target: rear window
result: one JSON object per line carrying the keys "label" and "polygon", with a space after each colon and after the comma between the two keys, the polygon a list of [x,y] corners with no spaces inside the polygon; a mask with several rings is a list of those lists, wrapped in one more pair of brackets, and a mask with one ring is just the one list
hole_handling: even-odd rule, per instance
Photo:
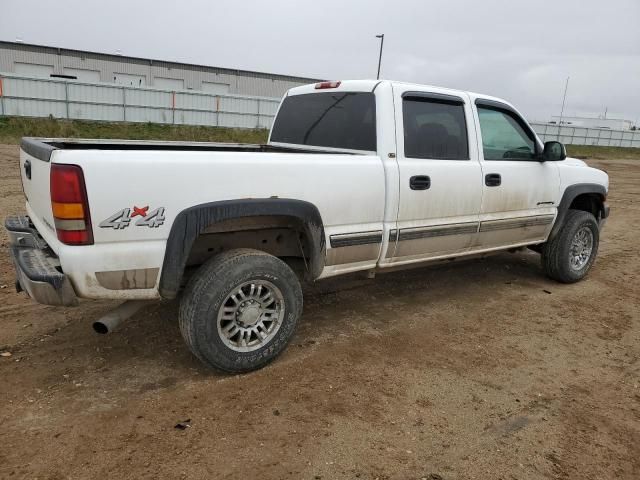
{"label": "rear window", "polygon": [[289,96],[284,99],[272,128],[271,141],[275,142],[344,149],[376,151],[375,94],[368,92],[328,92]]}

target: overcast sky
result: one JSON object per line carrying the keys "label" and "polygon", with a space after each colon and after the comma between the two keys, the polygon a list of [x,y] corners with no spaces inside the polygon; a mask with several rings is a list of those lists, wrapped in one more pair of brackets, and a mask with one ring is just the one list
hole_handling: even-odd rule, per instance
{"label": "overcast sky", "polygon": [[572,115],[598,115],[608,108],[609,117],[623,117],[636,122],[640,116],[640,0],[355,0],[351,1],[263,0],[183,0],[179,2],[164,0],[1,0],[0,39],[12,41],[18,38],[28,43],[162,59],[225,67],[332,79],[376,78],[379,42],[374,35],[385,32],[382,78],[445,86],[496,95],[514,102],[530,119],[548,120],[550,116],[559,114],[565,80],[570,75],[566,112]]}

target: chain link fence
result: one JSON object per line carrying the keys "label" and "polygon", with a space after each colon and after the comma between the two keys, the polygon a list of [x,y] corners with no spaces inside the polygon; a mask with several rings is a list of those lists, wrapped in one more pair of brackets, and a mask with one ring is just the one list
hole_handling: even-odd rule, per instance
{"label": "chain link fence", "polygon": [[603,128],[590,128],[565,126],[559,127],[558,125],[539,123],[531,123],[531,125],[542,141],[556,140],[565,144],[576,145],[603,146],[626,147],[631,147],[640,148],[640,130],[615,130]]}

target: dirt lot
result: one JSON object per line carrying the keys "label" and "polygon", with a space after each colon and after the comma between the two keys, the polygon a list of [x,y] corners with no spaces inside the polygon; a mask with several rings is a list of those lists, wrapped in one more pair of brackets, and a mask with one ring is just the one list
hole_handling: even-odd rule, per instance
{"label": "dirt lot", "polygon": [[[487,259],[378,276],[375,280],[356,278],[322,283],[308,290],[302,325],[285,355],[260,372],[234,377],[213,374],[200,366],[183,345],[176,322],[177,303],[159,303],[139,313],[112,336],[98,336],[90,330],[91,321],[114,306],[112,302],[86,302],[69,309],[38,306],[15,292],[4,230],[0,257],[0,350],[13,353],[0,359],[0,478],[187,478],[418,479],[422,478],[467,479],[640,479],[640,262],[636,238],[640,221],[640,162],[618,160],[591,162],[610,173],[612,216],[603,235],[599,257],[587,281],[563,286],[545,278],[534,253],[503,254]],[[0,216],[21,212],[23,201],[17,171],[17,146],[1,146],[0,151]],[[173,426],[189,418],[192,426],[182,431]]]}

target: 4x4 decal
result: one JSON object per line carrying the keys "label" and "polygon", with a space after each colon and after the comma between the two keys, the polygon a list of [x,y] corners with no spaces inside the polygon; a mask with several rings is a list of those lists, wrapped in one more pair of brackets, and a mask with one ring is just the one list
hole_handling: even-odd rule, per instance
{"label": "4x4 decal", "polygon": [[161,207],[155,209],[149,212],[149,206],[141,207],[134,206],[133,209],[127,208],[120,210],[100,223],[99,226],[103,228],[123,229],[127,228],[135,217],[141,217],[135,222],[135,226],[144,226],[152,228],[156,228],[164,224],[165,218],[164,214],[165,208]]}

